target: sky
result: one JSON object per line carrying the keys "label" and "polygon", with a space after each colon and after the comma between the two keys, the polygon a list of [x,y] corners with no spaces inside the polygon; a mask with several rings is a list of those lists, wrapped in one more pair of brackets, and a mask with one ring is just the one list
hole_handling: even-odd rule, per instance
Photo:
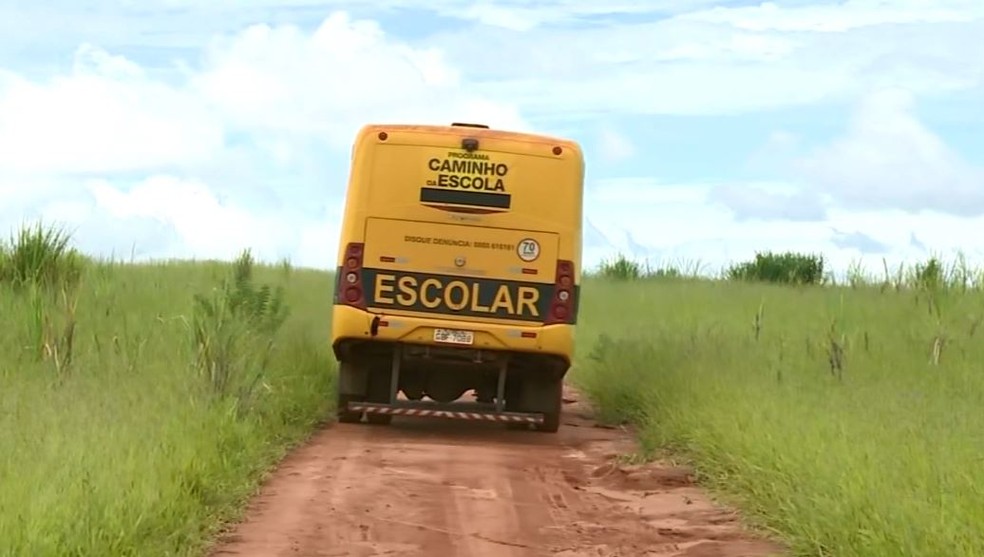
{"label": "sky", "polygon": [[76,245],[91,254],[127,259],[230,258],[248,246],[259,259],[320,268],[333,267],[352,140],[359,127],[368,122],[417,123],[482,122],[492,127],[565,136],[580,142],[586,155],[584,264],[589,267],[619,253],[656,266],[669,264],[715,270],[765,250],[821,253],[836,271],[858,263],[877,272],[883,264],[960,254],[984,266],[984,39],[984,3],[979,0],[716,1],[708,0],[499,0],[276,0],[92,0],[82,3],[64,0],[0,1],[0,234],[39,219],[71,230]]}

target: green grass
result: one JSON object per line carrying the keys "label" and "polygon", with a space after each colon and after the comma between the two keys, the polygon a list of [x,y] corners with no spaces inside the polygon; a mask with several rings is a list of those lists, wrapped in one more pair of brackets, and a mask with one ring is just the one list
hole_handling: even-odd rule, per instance
{"label": "green grass", "polygon": [[[327,274],[276,267],[256,267],[256,276],[246,280],[258,292],[261,284],[283,285],[289,316],[277,332],[275,317],[255,326],[251,315],[273,315],[254,293],[249,311],[235,310],[224,296],[237,290],[220,286],[234,274],[230,265],[181,263],[128,266],[79,260],[65,251],[50,258],[37,257],[24,269],[49,269],[36,276],[79,268],[77,287],[63,280],[48,286],[34,279],[0,282],[0,431],[0,555],[63,556],[130,555],[199,555],[220,524],[235,517],[263,474],[290,446],[308,434],[332,403],[334,365],[327,344],[332,282]],[[0,249],[0,261],[23,260],[31,239]],[[211,316],[195,306],[210,302],[220,311]],[[199,351],[198,340],[211,348]]]}
{"label": "green grass", "polygon": [[576,379],[600,406],[606,420],[636,423],[648,453],[669,453],[694,463],[703,482],[746,512],[750,522],[778,533],[798,555],[853,557],[945,556],[984,556],[984,412],[984,345],[978,325],[984,317],[984,292],[975,289],[886,287],[880,284],[853,288],[801,287],[682,279],[623,282],[594,278],[585,282]]}
{"label": "green grass", "polygon": [[[799,556],[984,556],[984,412],[983,334],[984,294],[980,273],[933,261],[869,276],[854,266],[838,287],[826,275],[820,284],[792,286],[754,282],[754,273],[785,278],[767,258],[733,282],[698,278],[701,266],[648,268],[620,258],[583,283],[575,379],[600,406],[604,420],[635,422],[648,455],[666,454],[694,462],[703,483],[744,511],[751,522],[785,539]],[[267,469],[331,411],[334,364],[327,345],[333,277],[327,273],[253,264],[247,253],[234,265],[207,262],[125,265],[89,260],[71,249],[63,232],[28,228],[0,246],[0,523],[0,555],[200,555],[223,523],[235,518]]]}

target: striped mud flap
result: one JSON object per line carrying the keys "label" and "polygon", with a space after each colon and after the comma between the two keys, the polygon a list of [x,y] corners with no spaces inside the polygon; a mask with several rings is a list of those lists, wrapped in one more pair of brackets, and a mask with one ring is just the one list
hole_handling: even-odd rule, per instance
{"label": "striped mud flap", "polygon": [[458,403],[447,405],[441,405],[430,403],[399,402],[391,404],[364,402],[349,402],[347,406],[348,410],[370,414],[377,414],[399,416],[421,417],[506,423],[524,423],[537,425],[543,423],[544,417],[542,413],[526,413],[498,411],[488,405],[481,405],[473,403]]}

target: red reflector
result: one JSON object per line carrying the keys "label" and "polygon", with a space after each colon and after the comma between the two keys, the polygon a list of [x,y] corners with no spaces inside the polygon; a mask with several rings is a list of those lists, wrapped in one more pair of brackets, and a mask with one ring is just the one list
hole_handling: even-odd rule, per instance
{"label": "red reflector", "polygon": [[388,263],[392,263],[396,261],[396,257],[386,256],[380,256],[380,261],[383,262]]}
{"label": "red reflector", "polygon": [[389,324],[388,321],[382,320],[378,322],[378,326],[381,327],[388,327]]}
{"label": "red reflector", "polygon": [[535,275],[538,274],[538,270],[531,268],[523,268],[522,271],[523,274],[531,275]]}
{"label": "red reflector", "polygon": [[556,305],[553,309],[553,313],[555,318],[559,320],[566,320],[568,313],[567,307],[563,305]]}
{"label": "red reflector", "polygon": [[533,332],[522,332],[520,337],[527,338],[535,338],[537,337],[537,333]]}
{"label": "red reflector", "polygon": [[361,292],[359,288],[355,287],[349,287],[346,291],[346,300],[351,303],[353,303],[359,300],[361,296]]}

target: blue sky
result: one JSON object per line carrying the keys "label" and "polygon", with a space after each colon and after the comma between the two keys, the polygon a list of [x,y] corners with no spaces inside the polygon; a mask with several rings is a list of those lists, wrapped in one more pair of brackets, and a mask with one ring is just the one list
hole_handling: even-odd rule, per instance
{"label": "blue sky", "polygon": [[977,0],[887,0],[740,2],[701,0],[568,0],[460,2],[450,0],[288,1],[93,0],[86,3],[0,1],[0,229],[38,218],[67,225],[87,252],[140,258],[229,257],[248,245],[263,259],[291,258],[297,264],[328,268],[333,262],[351,139],[362,123],[483,121],[491,126],[564,135],[582,142],[587,158],[585,261],[590,265],[619,252],[653,262],[701,262],[713,269],[766,249],[822,252],[839,270],[858,260],[877,271],[884,256],[890,263],[961,251],[984,264],[984,27],[984,4]]}

